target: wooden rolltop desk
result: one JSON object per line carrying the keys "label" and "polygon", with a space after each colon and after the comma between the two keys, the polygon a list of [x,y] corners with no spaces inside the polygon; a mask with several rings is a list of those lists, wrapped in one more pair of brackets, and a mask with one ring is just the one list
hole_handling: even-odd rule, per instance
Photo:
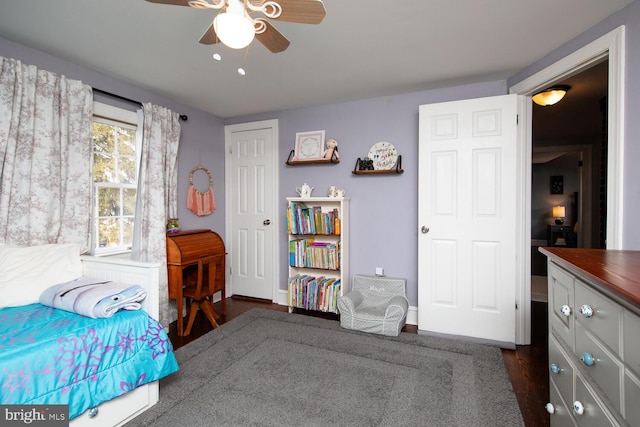
{"label": "wooden rolltop desk", "polygon": [[[209,291],[211,295],[211,306],[214,292],[221,291],[221,314],[226,315],[225,288],[225,248],[224,243],[220,236],[211,230],[203,229],[187,230],[167,234],[166,242],[167,254],[168,282],[168,297],[176,300],[178,315],[178,335],[185,336],[183,324],[183,297],[185,288],[194,284],[199,276]],[[208,271],[211,260],[215,260],[214,284],[212,286],[208,283],[209,279]],[[189,334],[193,313],[190,318],[187,334]]]}

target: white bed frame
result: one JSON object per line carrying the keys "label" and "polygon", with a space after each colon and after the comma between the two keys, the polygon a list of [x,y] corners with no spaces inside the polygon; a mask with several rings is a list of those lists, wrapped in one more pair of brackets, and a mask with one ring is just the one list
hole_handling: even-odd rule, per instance
{"label": "white bed frame", "polygon": [[[84,275],[131,284],[137,284],[146,288],[148,294],[142,304],[142,308],[150,314],[153,318],[158,319],[159,307],[159,280],[160,264],[134,261],[123,259],[100,257],[83,256],[82,259]],[[139,387],[124,395],[104,403],[93,409],[88,410],[71,421],[70,427],[108,427],[121,426],[157,403],[159,398],[159,387],[157,381]]]}

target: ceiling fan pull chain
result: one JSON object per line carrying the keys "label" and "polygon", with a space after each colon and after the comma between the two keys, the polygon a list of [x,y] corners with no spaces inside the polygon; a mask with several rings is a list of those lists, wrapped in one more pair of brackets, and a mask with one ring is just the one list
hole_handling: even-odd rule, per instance
{"label": "ceiling fan pull chain", "polygon": [[249,50],[250,45],[246,47],[246,49],[241,68],[240,66],[237,71],[239,75],[243,76],[246,75],[246,71],[244,67],[245,67],[246,62]]}

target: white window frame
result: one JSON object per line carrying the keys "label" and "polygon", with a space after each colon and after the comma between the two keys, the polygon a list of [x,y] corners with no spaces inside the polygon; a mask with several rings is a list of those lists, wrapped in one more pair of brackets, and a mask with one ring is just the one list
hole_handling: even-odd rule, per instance
{"label": "white window frame", "polygon": [[[94,101],[93,108],[93,116],[115,124],[121,124],[135,126],[137,130],[136,141],[136,176],[139,177],[139,173],[141,150],[141,139],[140,137],[141,127],[138,121],[138,115],[135,111],[131,111],[110,105]],[[94,255],[113,255],[131,252],[131,248],[126,246],[101,248],[97,245],[96,224],[97,216],[96,212],[97,206],[97,202],[96,185],[92,182],[91,228],[91,253]],[[93,172],[93,154],[91,157],[91,168]],[[121,188],[118,184],[116,187]],[[92,145],[92,153],[94,149]]]}

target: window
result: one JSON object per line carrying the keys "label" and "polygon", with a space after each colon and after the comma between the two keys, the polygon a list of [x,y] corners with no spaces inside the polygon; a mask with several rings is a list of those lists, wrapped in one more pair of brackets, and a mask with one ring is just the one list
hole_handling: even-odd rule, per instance
{"label": "window", "polygon": [[93,177],[92,234],[92,246],[94,254],[102,254],[129,251],[132,246],[137,188],[139,157],[140,151],[137,141],[137,113],[94,102],[93,135]]}

